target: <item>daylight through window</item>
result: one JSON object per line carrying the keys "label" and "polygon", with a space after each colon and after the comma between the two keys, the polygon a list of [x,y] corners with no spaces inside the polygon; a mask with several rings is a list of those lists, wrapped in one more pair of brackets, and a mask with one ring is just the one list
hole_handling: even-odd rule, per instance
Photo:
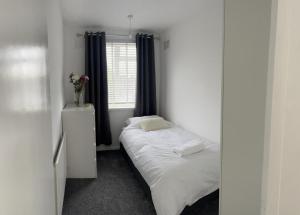
{"label": "daylight through window", "polygon": [[107,54],[107,61],[108,83],[108,89],[109,107],[110,109],[117,108],[135,108],[136,86],[136,69],[137,65],[136,60],[136,43],[130,43],[108,42],[106,46]]}

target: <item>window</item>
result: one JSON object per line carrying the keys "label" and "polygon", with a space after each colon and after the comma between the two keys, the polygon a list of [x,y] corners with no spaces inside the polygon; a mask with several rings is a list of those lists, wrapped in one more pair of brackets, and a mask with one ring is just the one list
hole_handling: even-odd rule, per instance
{"label": "window", "polygon": [[136,55],[136,43],[131,43],[109,42],[106,44],[107,60],[108,84],[108,93],[109,107],[110,109],[117,108],[135,108],[136,88],[136,73],[137,68]]}

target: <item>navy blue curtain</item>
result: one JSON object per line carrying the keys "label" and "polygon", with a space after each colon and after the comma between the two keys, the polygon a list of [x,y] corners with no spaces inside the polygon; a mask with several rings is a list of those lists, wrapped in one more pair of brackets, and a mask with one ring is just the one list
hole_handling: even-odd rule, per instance
{"label": "navy blue curtain", "polygon": [[112,144],[111,137],[110,122],[109,118],[108,105],[108,95],[107,72],[106,47],[106,40],[104,32],[91,33],[85,32],[85,73],[90,79],[87,85],[85,96],[85,100],[86,102],[94,104],[95,110],[96,136],[96,141],[97,145],[103,144],[108,145]]}
{"label": "navy blue curtain", "polygon": [[134,112],[134,116],[140,116],[153,115],[157,114],[156,101],[156,89],[155,66],[154,42],[154,35],[141,34],[137,34],[136,37],[137,59],[137,85],[136,102],[136,106]]}

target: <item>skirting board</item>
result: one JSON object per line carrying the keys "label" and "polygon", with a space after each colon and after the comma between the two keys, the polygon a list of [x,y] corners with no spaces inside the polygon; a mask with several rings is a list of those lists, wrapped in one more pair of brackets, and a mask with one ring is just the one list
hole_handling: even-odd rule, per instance
{"label": "skirting board", "polygon": [[105,151],[116,150],[120,150],[120,145],[115,145],[111,146],[99,145],[101,146],[97,146],[97,151]]}

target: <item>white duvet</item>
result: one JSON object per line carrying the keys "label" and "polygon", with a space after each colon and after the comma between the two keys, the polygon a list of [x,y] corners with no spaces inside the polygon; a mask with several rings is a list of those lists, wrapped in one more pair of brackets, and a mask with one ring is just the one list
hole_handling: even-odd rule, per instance
{"label": "white duvet", "polygon": [[215,144],[208,141],[205,149],[198,153],[182,157],[173,152],[173,148],[177,146],[199,137],[176,126],[168,129],[146,132],[141,129],[129,125],[123,131],[119,139],[123,144],[126,151],[141,174],[151,189],[152,198],[156,211],[157,215],[179,215],[186,206],[192,204],[201,198],[215,191],[219,188],[220,174],[220,163],[219,144]]}

